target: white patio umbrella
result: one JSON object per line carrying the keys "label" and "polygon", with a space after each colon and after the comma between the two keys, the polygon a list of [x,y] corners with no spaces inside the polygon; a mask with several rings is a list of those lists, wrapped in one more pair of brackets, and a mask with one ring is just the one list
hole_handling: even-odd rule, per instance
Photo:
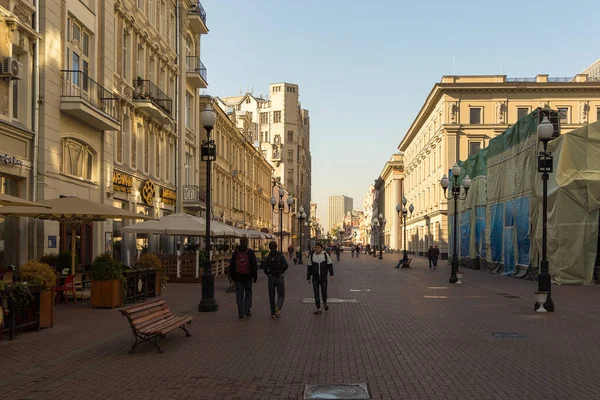
{"label": "white patio umbrella", "polygon": [[[123,227],[122,231],[128,233],[144,233],[164,235],[206,236],[206,225],[204,219],[183,213],[176,213],[155,220],[147,221]],[[211,235],[217,237],[244,237],[244,234],[229,226],[215,221],[211,221]]]}
{"label": "white patio umbrella", "polygon": [[0,194],[0,206],[10,206],[33,207],[39,207],[48,208],[50,207],[38,203],[23,199],[13,196],[1,193]]}
{"label": "white patio umbrella", "polygon": [[71,251],[71,273],[74,274],[75,270],[75,251],[76,247],[75,234],[75,226],[84,222],[101,221],[108,219],[152,219],[150,217],[126,210],[100,203],[72,196],[46,200],[38,200],[42,207],[24,206],[10,206],[0,207],[0,215],[28,217],[50,220],[66,223],[70,225],[72,230]]}

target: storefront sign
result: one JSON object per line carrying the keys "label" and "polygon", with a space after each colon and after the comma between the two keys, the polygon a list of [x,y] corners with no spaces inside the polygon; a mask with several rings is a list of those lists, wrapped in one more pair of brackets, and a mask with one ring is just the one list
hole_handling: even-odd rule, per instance
{"label": "storefront sign", "polygon": [[114,190],[117,191],[127,193],[131,193],[133,186],[133,177],[129,175],[117,171],[113,171],[113,177],[112,181]]}
{"label": "storefront sign", "polygon": [[57,248],[57,236],[48,236],[48,248],[52,248],[53,249]]}
{"label": "storefront sign", "polygon": [[0,154],[0,162],[17,166],[23,166],[23,161],[13,156],[11,156],[7,154]]}
{"label": "storefront sign", "polygon": [[142,195],[142,197],[146,203],[147,204],[151,206],[155,197],[155,187],[153,183],[149,180],[145,181],[141,191]]}
{"label": "storefront sign", "polygon": [[171,205],[176,205],[176,191],[169,189],[165,188],[161,188],[161,190],[160,197],[163,203]]}

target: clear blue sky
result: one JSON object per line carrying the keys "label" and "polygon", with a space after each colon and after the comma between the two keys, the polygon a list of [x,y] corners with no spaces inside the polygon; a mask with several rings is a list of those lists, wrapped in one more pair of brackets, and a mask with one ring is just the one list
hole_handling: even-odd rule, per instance
{"label": "clear blue sky", "polygon": [[476,0],[442,1],[432,0],[422,1],[375,0],[359,2],[336,0],[201,0],[207,14],[208,35],[203,36],[202,59],[208,70],[209,94],[219,96],[236,95],[240,87],[254,87],[254,93],[267,92],[269,83],[284,81],[299,84],[302,106],[311,112],[312,197],[318,204],[320,221],[327,226],[327,201],[330,194],[344,194],[354,198],[354,208],[360,208],[366,191],[397,147],[432,87],[444,75],[453,75],[453,59],[456,59],[456,74],[504,74],[514,77],[532,77],[539,73],[547,73],[553,76],[573,76],[600,57],[597,43],[600,4],[593,1],[513,1],[492,2]]}

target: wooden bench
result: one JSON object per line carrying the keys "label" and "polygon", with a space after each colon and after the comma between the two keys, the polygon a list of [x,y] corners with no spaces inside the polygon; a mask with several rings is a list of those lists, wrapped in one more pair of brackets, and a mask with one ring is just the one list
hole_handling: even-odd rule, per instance
{"label": "wooden bench", "polygon": [[164,338],[166,334],[179,328],[186,332],[186,337],[191,335],[185,327],[185,324],[190,324],[193,316],[174,316],[164,300],[158,299],[131,306],[120,310],[121,314],[127,317],[135,337],[135,341],[129,353],[135,353],[135,349],[137,345],[143,342],[150,341],[154,339],[153,343],[157,348],[159,353],[163,352],[157,342],[159,338]]}

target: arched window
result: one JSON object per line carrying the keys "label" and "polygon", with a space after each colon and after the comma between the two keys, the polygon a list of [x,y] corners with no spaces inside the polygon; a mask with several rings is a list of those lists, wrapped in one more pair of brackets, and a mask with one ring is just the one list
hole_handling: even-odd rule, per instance
{"label": "arched window", "polygon": [[67,175],[81,179],[91,181],[95,180],[95,176],[94,172],[96,163],[96,155],[93,149],[84,143],[70,138],[62,139],[62,172]]}

